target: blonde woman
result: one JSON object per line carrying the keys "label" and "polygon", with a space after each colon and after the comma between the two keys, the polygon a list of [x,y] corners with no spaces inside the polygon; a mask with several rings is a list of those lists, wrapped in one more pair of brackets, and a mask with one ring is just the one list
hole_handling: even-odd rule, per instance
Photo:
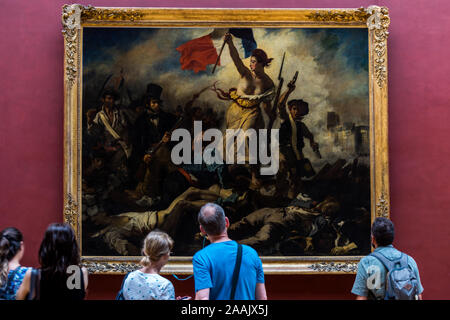
{"label": "blonde woman", "polygon": [[133,272],[129,273],[124,282],[122,290],[124,299],[127,300],[175,300],[175,293],[174,288],[171,282],[165,278],[159,275],[161,268],[168,262],[171,250],[173,246],[173,240],[166,233],[159,231],[152,231],[145,238],[142,252],[144,256],[140,263],[144,267]]}

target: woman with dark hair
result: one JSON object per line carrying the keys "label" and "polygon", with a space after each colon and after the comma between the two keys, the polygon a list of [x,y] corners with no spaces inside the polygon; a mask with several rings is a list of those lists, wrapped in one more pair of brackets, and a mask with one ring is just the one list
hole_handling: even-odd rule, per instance
{"label": "woman with dark hair", "polygon": [[21,285],[26,274],[31,272],[31,268],[23,267],[19,264],[23,256],[24,252],[23,234],[19,230],[13,227],[10,227],[3,230],[0,234],[0,300],[15,300],[17,291]]}
{"label": "woman with dark hair", "polygon": [[46,231],[39,250],[39,260],[41,268],[36,270],[35,274],[26,275],[22,285],[17,294],[17,299],[56,300],[80,300],[84,299],[88,283],[88,274],[85,268],[80,268],[80,258],[78,246],[72,228],[67,224],[62,224],[56,223],[50,225]]}

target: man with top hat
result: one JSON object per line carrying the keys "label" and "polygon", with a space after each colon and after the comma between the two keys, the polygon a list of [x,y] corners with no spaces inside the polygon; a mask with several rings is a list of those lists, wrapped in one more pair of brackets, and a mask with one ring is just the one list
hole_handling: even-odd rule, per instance
{"label": "man with top hat", "polygon": [[[135,126],[135,141],[134,145],[136,154],[140,162],[139,169],[137,173],[137,177],[138,183],[135,190],[128,193],[135,198],[139,199],[137,203],[147,206],[152,206],[156,201],[157,197],[161,195],[162,184],[164,177],[178,168],[171,162],[169,140],[170,142],[170,131],[176,122],[176,116],[163,110],[163,103],[161,96],[163,88],[156,84],[151,83],[147,85],[147,91],[144,97],[143,103],[145,107],[144,112],[137,118]],[[161,141],[161,145],[155,151],[155,148]]]}

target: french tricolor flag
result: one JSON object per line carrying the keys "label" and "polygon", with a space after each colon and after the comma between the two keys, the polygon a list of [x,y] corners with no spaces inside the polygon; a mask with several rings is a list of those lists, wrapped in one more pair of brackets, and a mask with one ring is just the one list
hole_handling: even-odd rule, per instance
{"label": "french tricolor flag", "polygon": [[[214,29],[214,31],[204,36],[188,41],[175,49],[181,53],[180,61],[182,70],[192,70],[196,73],[206,70],[207,65],[211,64],[214,65],[218,58],[224,42],[224,35],[228,32],[233,35],[233,42],[241,57],[246,58],[250,57],[253,50],[257,48],[257,45],[251,28],[232,28],[228,29]],[[228,46],[225,44],[218,65],[226,65],[232,61],[229,52]]]}

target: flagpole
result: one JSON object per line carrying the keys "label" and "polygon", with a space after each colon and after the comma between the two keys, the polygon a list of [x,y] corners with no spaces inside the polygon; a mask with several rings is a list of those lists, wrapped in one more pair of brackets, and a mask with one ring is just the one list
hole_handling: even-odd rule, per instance
{"label": "flagpole", "polygon": [[216,60],[215,64],[213,68],[212,73],[213,74],[216,68],[221,56],[223,50],[226,42],[224,39],[224,41],[221,48],[220,52]]}

